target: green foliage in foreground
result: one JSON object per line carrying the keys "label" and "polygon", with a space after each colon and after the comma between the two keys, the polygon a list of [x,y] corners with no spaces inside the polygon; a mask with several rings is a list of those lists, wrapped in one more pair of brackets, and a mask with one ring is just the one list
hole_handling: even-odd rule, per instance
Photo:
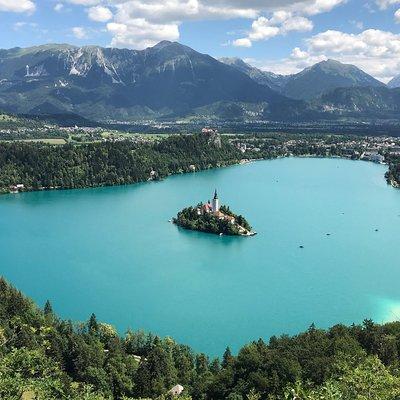
{"label": "green foliage in foreground", "polygon": [[245,218],[240,215],[236,215],[230,211],[229,207],[221,206],[220,210],[225,214],[234,217],[236,222],[233,224],[226,220],[222,220],[213,214],[211,213],[198,214],[197,210],[202,208],[204,204],[199,204],[195,207],[189,207],[184,209],[178,213],[176,218],[174,218],[174,223],[186,229],[195,230],[209,233],[231,235],[240,235],[240,230],[239,226],[243,227],[246,231],[251,231],[251,227]]}
{"label": "green foliage in foreground", "polygon": [[385,175],[386,179],[388,183],[398,187],[400,187],[400,156],[393,156],[388,159],[389,164],[389,168]]}
{"label": "green foliage in foreground", "polygon": [[[96,143],[77,145],[68,144],[57,146],[40,143],[23,143],[19,142],[5,143],[0,143],[0,191],[7,192],[11,185],[22,184],[29,190],[37,190],[43,188],[77,188],[129,184],[156,178],[163,178],[170,174],[210,168],[235,163],[241,158],[238,150],[224,139],[219,143],[211,142],[208,136],[198,134],[194,135],[172,136],[159,142],[145,143],[135,143],[131,141]],[[154,174],[150,175],[151,170]]]}
{"label": "green foliage in foreground", "polygon": [[167,392],[176,384],[182,384],[185,389],[179,399],[190,400],[223,399],[240,400],[400,400],[400,326],[399,322],[378,325],[367,319],[362,326],[349,326],[337,325],[326,331],[311,326],[307,331],[296,336],[271,337],[269,343],[259,340],[245,345],[235,357],[228,348],[220,359],[210,360],[206,355],[194,353],[189,347],[178,344],[169,338],[162,339],[142,332],[129,332],[121,339],[112,326],[99,322],[93,314],[87,323],[74,323],[61,320],[54,314],[50,303],[46,303],[43,312],[18,291],[0,278],[0,399],[13,400],[111,400],[154,399],[165,400],[171,397]]}

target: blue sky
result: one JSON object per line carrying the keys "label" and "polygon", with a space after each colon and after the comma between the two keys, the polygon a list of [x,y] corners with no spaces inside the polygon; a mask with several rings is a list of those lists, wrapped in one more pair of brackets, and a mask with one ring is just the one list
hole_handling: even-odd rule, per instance
{"label": "blue sky", "polygon": [[175,40],[215,57],[237,56],[260,68],[278,73],[292,73],[326,58],[333,58],[343,62],[355,64],[377,78],[385,81],[400,73],[400,0],[167,0],[0,0],[0,47],[7,48],[18,46],[23,47],[47,43],[69,43],[77,45],[92,44],[140,49],[153,45],[161,40]]}

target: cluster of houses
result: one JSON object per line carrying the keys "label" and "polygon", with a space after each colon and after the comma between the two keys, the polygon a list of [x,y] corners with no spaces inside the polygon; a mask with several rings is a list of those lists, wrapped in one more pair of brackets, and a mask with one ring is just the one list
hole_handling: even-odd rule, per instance
{"label": "cluster of houses", "polygon": [[384,163],[385,159],[385,157],[377,152],[375,151],[366,151],[361,155],[360,159],[377,163],[381,164]]}
{"label": "cluster of houses", "polygon": [[204,134],[217,134],[219,130],[211,128],[207,127],[203,127],[201,132]]}
{"label": "cluster of houses", "polygon": [[267,149],[270,151],[274,151],[278,154],[290,155],[299,154],[298,149],[304,147],[305,151],[312,146],[313,152],[318,154],[328,156],[337,156],[354,159],[359,159],[379,163],[384,163],[386,155],[400,155],[400,139],[392,137],[382,137],[360,136],[350,140],[336,136],[337,140],[332,140],[332,135],[321,136],[316,138],[308,137],[302,137],[279,140],[279,136],[272,139],[269,137],[257,137],[241,135],[230,138],[230,142],[235,145],[240,152],[245,153],[250,151],[255,152]]}
{"label": "cluster of houses", "polygon": [[19,192],[24,190],[25,188],[24,184],[17,184],[15,185],[11,185],[10,188],[10,193],[19,193]]}

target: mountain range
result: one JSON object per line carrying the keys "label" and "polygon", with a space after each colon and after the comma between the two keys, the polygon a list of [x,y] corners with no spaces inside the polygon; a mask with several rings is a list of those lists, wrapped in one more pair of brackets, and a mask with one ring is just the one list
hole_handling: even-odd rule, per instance
{"label": "mountain range", "polygon": [[383,87],[386,85],[372,77],[353,65],[343,64],[334,60],[330,60],[322,61],[296,74],[290,75],[279,75],[269,72],[265,72],[252,66],[237,58],[222,58],[221,61],[245,73],[255,81],[291,98],[302,100],[309,100],[319,96],[331,90],[341,87]]}
{"label": "mountain range", "polygon": [[323,61],[296,74],[290,75],[278,75],[258,69],[237,58],[219,60],[175,42],[164,41],[142,51],[93,46],[77,47],[65,44],[58,45],[52,44],[27,48],[14,48],[0,51],[0,109],[8,112],[28,114],[74,114],[96,121],[181,120],[225,120],[248,121],[263,120],[286,121],[307,121],[350,118],[355,119],[399,119],[400,101],[400,78],[394,80],[387,86],[353,65],[348,65],[332,60]]}

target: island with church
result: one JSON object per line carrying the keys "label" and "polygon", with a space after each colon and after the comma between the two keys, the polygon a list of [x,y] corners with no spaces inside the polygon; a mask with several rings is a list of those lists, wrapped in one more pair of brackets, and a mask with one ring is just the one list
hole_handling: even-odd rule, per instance
{"label": "island with church", "polygon": [[237,215],[232,212],[228,206],[221,205],[218,196],[216,189],[212,200],[205,203],[199,203],[198,205],[185,208],[177,214],[176,218],[173,218],[172,222],[181,227],[186,229],[222,235],[241,236],[252,236],[256,234],[247,221],[242,215]]}

